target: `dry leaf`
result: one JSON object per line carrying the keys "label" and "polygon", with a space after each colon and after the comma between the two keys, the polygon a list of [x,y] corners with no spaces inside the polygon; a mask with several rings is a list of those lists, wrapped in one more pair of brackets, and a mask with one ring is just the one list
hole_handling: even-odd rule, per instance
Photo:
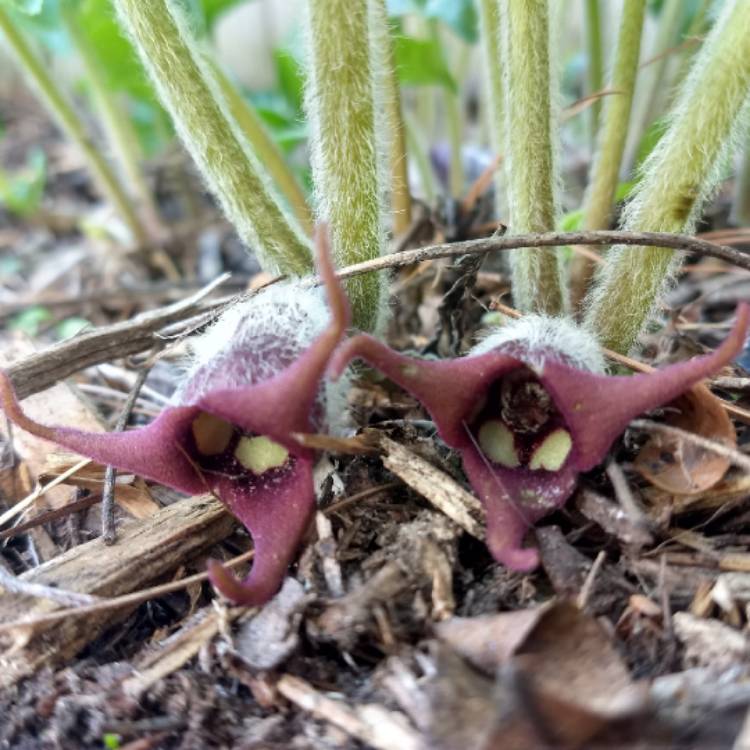
{"label": "dry leaf", "polygon": [[[708,490],[722,479],[731,464],[726,457],[699,446],[687,439],[655,433],[641,450],[634,463],[635,468],[654,485],[674,495],[690,495]],[[697,385],[670,405],[677,413],[670,412],[665,421],[669,425],[721,444],[729,448],[736,448],[737,440],[734,426],[722,404],[704,385]]]}
{"label": "dry leaf", "polygon": [[645,705],[647,690],[644,684],[633,682],[626,667],[607,634],[597,620],[585,614],[570,602],[546,604],[530,610],[505,613],[466,620],[455,619],[436,626],[437,636],[487,674],[496,674],[509,664],[518,672],[525,694],[541,724],[540,734],[566,747],[581,745],[609,723],[638,713]]}

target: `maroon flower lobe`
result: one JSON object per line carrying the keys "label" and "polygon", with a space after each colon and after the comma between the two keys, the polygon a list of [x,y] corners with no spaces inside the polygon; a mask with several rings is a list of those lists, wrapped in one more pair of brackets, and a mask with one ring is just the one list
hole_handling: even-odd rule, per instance
{"label": "maroon flower lobe", "polygon": [[330,368],[335,377],[351,359],[362,358],[415,396],[429,412],[444,442],[461,453],[465,473],[487,511],[487,544],[496,559],[514,569],[524,571],[538,566],[538,550],[521,546],[526,532],[540,519],[562,505],[574,490],[578,474],[599,465],[615,440],[635,416],[671,401],[690,387],[722,367],[742,349],[750,317],[750,306],[740,305],[735,326],[721,347],[713,353],[651,373],[628,376],[607,376],[594,371],[600,356],[586,333],[564,320],[531,316],[502,330],[495,345],[491,337],[466,357],[445,361],[421,360],[398,354],[372,337],[360,334],[341,345],[334,355]]}
{"label": "maroon flower lobe", "polygon": [[210,564],[210,577],[216,588],[237,604],[252,605],[263,603],[276,592],[308,524],[315,505],[312,471],[315,456],[292,438],[293,433],[326,429],[323,376],[331,354],[343,335],[349,319],[348,303],[331,265],[325,231],[319,230],[316,239],[319,269],[327,290],[331,320],[321,319],[322,302],[317,291],[297,286],[255,297],[233,317],[236,325],[218,347],[210,341],[225,331],[220,320],[207,336],[215,350],[207,361],[195,369],[179,392],[179,404],[167,408],[148,426],[123,433],[96,434],[65,427],[46,426],[27,417],[17,400],[9,377],[0,370],[0,406],[19,427],[87,457],[145,477],[190,494],[213,491],[250,532],[254,543],[254,562],[250,574],[242,583],[218,563]]}

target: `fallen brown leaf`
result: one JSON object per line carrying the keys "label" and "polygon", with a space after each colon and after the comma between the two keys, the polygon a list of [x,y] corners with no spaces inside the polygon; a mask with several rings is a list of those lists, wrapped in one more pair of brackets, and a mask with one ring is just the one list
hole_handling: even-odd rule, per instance
{"label": "fallen brown leaf", "polygon": [[[656,487],[676,495],[689,495],[706,491],[718,483],[725,475],[730,465],[728,457],[706,449],[685,438],[655,433],[639,453],[634,463],[635,468]],[[736,449],[737,439],[733,424],[722,404],[704,385],[698,385],[670,404],[677,412],[670,412],[665,421],[669,425],[717,442],[729,448]]]}

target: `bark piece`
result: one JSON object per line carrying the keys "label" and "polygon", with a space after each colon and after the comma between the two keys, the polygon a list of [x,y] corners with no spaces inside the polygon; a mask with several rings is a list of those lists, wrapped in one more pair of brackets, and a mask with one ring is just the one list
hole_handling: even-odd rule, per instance
{"label": "bark piece", "polygon": [[[232,531],[234,521],[221,504],[211,497],[199,496],[179,501],[145,520],[123,522],[119,543],[108,547],[100,538],[79,546],[22,575],[22,580],[53,586],[69,591],[104,597],[113,597],[132,592],[154,581],[225,537]],[[0,635],[0,687],[5,687],[45,666],[59,664],[72,657],[101,633],[104,628],[129,615],[131,608],[116,608],[56,622],[18,628],[15,641],[5,633]],[[17,595],[0,595],[0,626],[17,620],[41,616],[60,608],[54,604]]]}

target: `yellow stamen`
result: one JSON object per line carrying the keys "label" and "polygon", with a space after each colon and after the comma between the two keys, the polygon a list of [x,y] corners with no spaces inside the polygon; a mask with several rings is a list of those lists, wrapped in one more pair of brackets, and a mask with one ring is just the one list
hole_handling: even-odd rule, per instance
{"label": "yellow stamen", "polygon": [[192,432],[199,452],[204,455],[216,455],[221,453],[228,447],[234,427],[228,422],[208,413],[201,412],[192,424]]}
{"label": "yellow stamen", "polygon": [[238,443],[234,455],[243,467],[257,475],[261,475],[270,469],[280,467],[287,461],[289,454],[286,448],[265,436],[257,436],[255,437],[242,437]]}
{"label": "yellow stamen", "polygon": [[533,470],[543,469],[549,471],[558,471],[563,465],[567,459],[572,448],[572,440],[570,434],[562,428],[558,428],[551,432],[542,442],[534,452],[529,463],[529,468]]}
{"label": "yellow stamen", "polygon": [[481,426],[478,436],[480,446],[487,457],[492,461],[508,468],[516,468],[521,464],[515,446],[515,439],[510,430],[501,422],[497,420],[488,420]]}

